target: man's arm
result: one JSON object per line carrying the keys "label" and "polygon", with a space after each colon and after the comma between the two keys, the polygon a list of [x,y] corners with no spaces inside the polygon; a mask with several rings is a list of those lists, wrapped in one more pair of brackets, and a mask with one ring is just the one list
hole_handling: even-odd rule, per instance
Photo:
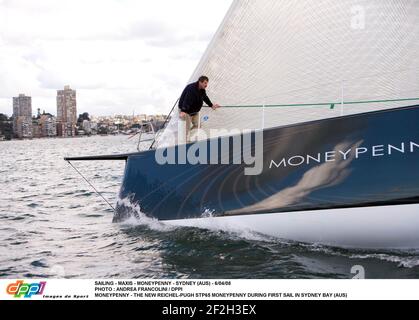
{"label": "man's arm", "polygon": [[220,105],[216,104],[213,104],[207,95],[205,91],[205,93],[203,97],[204,102],[210,107],[215,110],[216,109],[220,108]]}
{"label": "man's arm", "polygon": [[204,92],[203,96],[203,100],[209,107],[213,108],[214,104],[213,104],[208,96],[207,95],[205,90]]}
{"label": "man's arm", "polygon": [[220,105],[218,104],[213,104],[209,97],[207,95],[205,90],[204,89],[203,100],[203,101],[210,107],[214,110],[220,108]]}

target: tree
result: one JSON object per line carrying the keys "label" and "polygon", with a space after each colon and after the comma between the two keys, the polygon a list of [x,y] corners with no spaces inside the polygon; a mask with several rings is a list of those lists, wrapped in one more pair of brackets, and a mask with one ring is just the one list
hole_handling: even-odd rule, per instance
{"label": "tree", "polygon": [[0,113],[0,122],[4,122],[8,121],[8,119],[7,115]]}
{"label": "tree", "polygon": [[85,112],[86,113],[80,114],[79,115],[77,122],[80,124],[82,124],[84,120],[86,120],[90,121],[89,113]]}

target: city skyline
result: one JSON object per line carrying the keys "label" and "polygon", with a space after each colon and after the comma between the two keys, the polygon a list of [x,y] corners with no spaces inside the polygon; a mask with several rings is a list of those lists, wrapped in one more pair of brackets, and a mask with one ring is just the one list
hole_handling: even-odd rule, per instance
{"label": "city skyline", "polygon": [[[152,2],[129,0],[120,1],[112,0],[69,1],[65,0],[58,2],[50,0],[35,2],[27,0],[7,1],[0,0],[0,67],[3,71],[0,77],[0,113],[10,115],[10,98],[22,91],[33,99],[33,105],[51,113],[55,113],[55,90],[69,83],[79,92],[78,111],[101,115],[142,113],[149,114],[166,114],[182,91],[231,3],[231,0],[222,1],[211,4],[201,0],[183,0],[174,2],[158,0]],[[76,16],[78,24],[73,24]]]}
{"label": "city skyline", "polygon": [[150,130],[150,123],[152,123],[155,131],[162,129],[167,120],[166,115],[134,115],[96,116],[91,115],[87,112],[77,113],[77,91],[67,85],[62,89],[56,91],[56,116],[38,108],[36,115],[33,115],[32,97],[26,95],[22,92],[17,96],[12,98],[13,104],[13,112],[11,118],[0,112],[0,140],[46,138],[60,137],[65,138],[81,136],[89,136],[99,134],[103,135],[112,134],[134,134],[140,130]]}
{"label": "city skyline", "polygon": [[13,104],[13,112],[11,118],[0,112],[0,141],[14,139],[22,139],[45,138],[60,137],[64,138],[88,135],[105,134],[116,134],[120,133],[127,134],[138,132],[141,128],[148,130],[146,127],[152,122],[154,130],[162,129],[168,118],[164,115],[138,115],[92,116],[86,112],[78,114],[77,109],[77,91],[67,85],[62,89],[56,91],[56,116],[45,112],[45,109],[41,115],[41,109],[37,107],[37,112],[36,117],[33,112],[32,97],[22,93],[17,96],[12,98]]}
{"label": "city skyline", "polygon": [[[49,107],[41,106],[36,104],[36,100],[32,96],[22,92],[23,91],[15,91],[19,93],[9,98],[9,106],[7,110],[0,111],[0,113],[8,117],[12,118],[14,114],[15,103],[15,99],[19,98],[20,96],[30,98],[31,112],[32,117],[36,116],[34,110],[42,110],[42,112],[51,114],[59,118],[59,115],[57,101],[57,91],[64,91],[66,88],[71,89],[71,85],[65,85],[64,90],[60,89],[51,89],[51,91],[55,93],[54,98],[55,103],[53,107],[49,106]],[[97,117],[105,117],[128,116],[141,116],[145,115],[150,116],[156,115],[154,116],[164,115],[164,113],[157,112],[155,113],[146,113],[141,111],[141,108],[137,108],[140,110],[132,110],[131,112],[125,113],[116,112],[112,114],[97,114],[93,113],[88,110],[83,110],[79,113],[75,112],[75,115],[78,116],[78,114],[87,113],[92,116]],[[78,90],[72,90],[76,92]],[[13,102],[10,102],[11,98]],[[35,101],[35,103],[31,102]]]}

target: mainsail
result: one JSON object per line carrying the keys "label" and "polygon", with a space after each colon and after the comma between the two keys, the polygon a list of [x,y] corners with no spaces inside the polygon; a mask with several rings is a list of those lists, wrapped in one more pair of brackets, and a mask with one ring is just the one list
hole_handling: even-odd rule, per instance
{"label": "mainsail", "polygon": [[[419,103],[419,0],[235,0],[216,34],[191,78],[191,82],[196,80],[201,74],[210,77],[209,95],[211,99],[225,107],[215,111],[205,107],[201,112],[201,125],[204,132],[214,129],[258,129],[403,106]],[[168,135],[176,135],[178,117],[176,112],[160,142]]]}

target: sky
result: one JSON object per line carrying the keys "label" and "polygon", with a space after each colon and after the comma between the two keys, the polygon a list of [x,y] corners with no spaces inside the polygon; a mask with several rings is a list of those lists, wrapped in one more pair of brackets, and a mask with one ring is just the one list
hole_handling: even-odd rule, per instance
{"label": "sky", "polygon": [[0,113],[12,115],[12,98],[22,93],[31,96],[33,113],[39,108],[56,115],[56,91],[68,85],[77,91],[78,113],[87,112],[92,115],[137,114],[147,114],[168,113],[189,80],[201,57],[231,4],[232,0],[204,1],[200,0],[0,0]]}

